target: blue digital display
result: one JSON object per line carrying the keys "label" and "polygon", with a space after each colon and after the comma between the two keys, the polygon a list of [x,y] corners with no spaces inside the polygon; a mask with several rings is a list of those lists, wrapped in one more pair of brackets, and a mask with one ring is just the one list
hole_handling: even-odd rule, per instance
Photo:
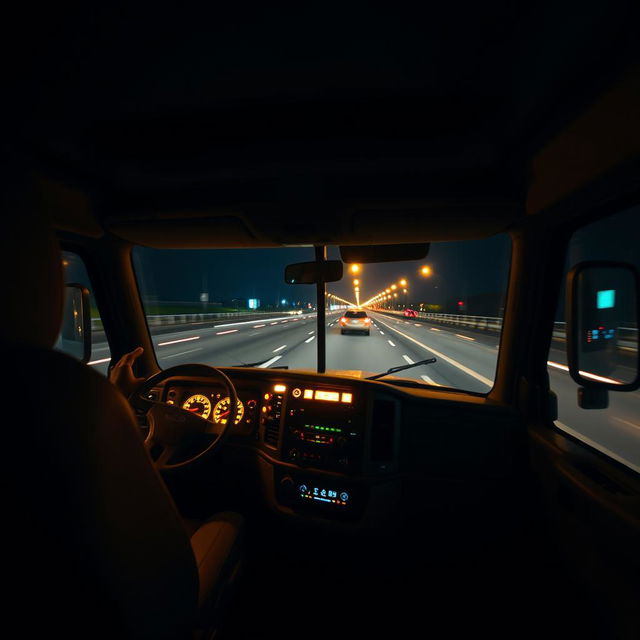
{"label": "blue digital display", "polygon": [[597,292],[597,309],[604,309],[613,308],[615,305],[615,290],[602,290]]}
{"label": "blue digital display", "polygon": [[348,492],[341,489],[332,489],[324,487],[312,486],[301,484],[298,488],[299,494],[302,499],[336,505],[337,506],[347,506],[350,496]]}

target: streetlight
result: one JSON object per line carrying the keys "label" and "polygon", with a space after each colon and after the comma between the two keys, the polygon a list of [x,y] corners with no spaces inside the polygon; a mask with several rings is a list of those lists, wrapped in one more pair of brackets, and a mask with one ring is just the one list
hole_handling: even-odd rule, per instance
{"label": "streetlight", "polygon": [[390,286],[391,290],[395,291],[397,289],[397,285],[395,284],[393,284]]}
{"label": "streetlight", "polygon": [[360,265],[355,263],[351,265],[350,266],[349,268],[352,274],[358,274],[360,271]]}
{"label": "streetlight", "polygon": [[432,272],[431,268],[427,265],[425,265],[421,267],[420,272],[421,275],[426,277],[430,276]]}
{"label": "streetlight", "polygon": [[399,283],[401,287],[406,287],[407,285],[407,280],[403,278],[403,279],[400,280]]}

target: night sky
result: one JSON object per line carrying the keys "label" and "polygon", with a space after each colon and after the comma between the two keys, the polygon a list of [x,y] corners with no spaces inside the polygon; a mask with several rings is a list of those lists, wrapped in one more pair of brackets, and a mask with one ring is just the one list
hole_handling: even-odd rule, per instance
{"label": "night sky", "polygon": [[[134,263],[144,297],[173,302],[199,302],[201,292],[208,292],[210,302],[228,302],[233,299],[259,298],[263,306],[276,304],[284,298],[288,302],[315,303],[315,287],[304,285],[289,285],[284,282],[284,267],[290,263],[315,259],[312,247],[275,249],[158,250],[145,248],[135,248]],[[451,298],[465,299],[478,294],[505,292],[510,258],[510,241],[506,233],[486,239],[460,242],[436,243],[431,245],[429,254],[425,260],[388,263],[364,264],[359,277],[362,302],[403,277],[407,279],[409,292],[407,302],[418,303],[441,304]],[[345,275],[341,282],[327,284],[328,291],[349,300],[354,300],[352,280],[345,267]],[[431,267],[433,275],[427,279],[417,273],[424,263]],[[328,247],[328,259],[339,259],[338,247]]]}

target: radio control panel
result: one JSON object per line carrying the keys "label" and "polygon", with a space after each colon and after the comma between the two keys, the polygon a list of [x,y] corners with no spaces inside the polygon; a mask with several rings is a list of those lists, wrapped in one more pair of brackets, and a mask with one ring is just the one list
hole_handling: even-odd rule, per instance
{"label": "radio control panel", "polygon": [[307,388],[295,387],[290,390],[287,400],[283,418],[282,456],[285,460],[300,466],[310,466],[323,469],[354,473],[360,471],[362,464],[364,417],[364,402],[349,389]]}

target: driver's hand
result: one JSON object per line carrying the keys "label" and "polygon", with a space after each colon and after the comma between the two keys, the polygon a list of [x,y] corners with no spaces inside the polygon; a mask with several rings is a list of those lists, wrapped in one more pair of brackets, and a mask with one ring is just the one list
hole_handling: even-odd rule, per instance
{"label": "driver's hand", "polygon": [[122,356],[120,360],[114,365],[109,374],[109,379],[114,385],[118,387],[125,396],[129,397],[142,382],[144,382],[145,378],[138,378],[134,375],[132,367],[135,362],[144,351],[142,347],[137,347],[135,350]]}

